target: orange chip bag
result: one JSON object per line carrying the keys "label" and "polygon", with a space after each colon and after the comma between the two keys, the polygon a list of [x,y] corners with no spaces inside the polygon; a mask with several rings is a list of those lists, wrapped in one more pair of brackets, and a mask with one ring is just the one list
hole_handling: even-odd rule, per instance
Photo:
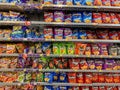
{"label": "orange chip bag", "polygon": [[102,0],[102,5],[105,6],[111,6],[110,0]]}
{"label": "orange chip bag", "polygon": [[105,74],[105,82],[108,83],[113,83],[113,76],[109,73],[107,74]]}
{"label": "orange chip bag", "polygon": [[100,46],[99,48],[98,44],[92,44],[92,54],[95,55],[100,55]]}
{"label": "orange chip bag", "polygon": [[99,73],[99,75],[98,79],[99,83],[104,83],[105,81],[105,77],[103,73]]}
{"label": "orange chip bag", "polygon": [[102,13],[102,22],[105,23],[111,23],[111,21],[110,14],[108,13]]}
{"label": "orange chip bag", "polygon": [[120,78],[119,74],[113,74],[113,79],[114,83],[120,83]]}
{"label": "orange chip bag", "polygon": [[94,5],[97,6],[102,6],[102,1],[100,0],[94,0]]}
{"label": "orange chip bag", "polygon": [[92,74],[90,73],[86,73],[84,74],[85,78],[85,83],[87,83],[91,84],[92,82]]}
{"label": "orange chip bag", "polygon": [[84,73],[77,73],[77,83],[84,83],[83,74]]}
{"label": "orange chip bag", "polygon": [[76,73],[70,73],[66,74],[68,75],[68,82],[71,83],[76,83]]}
{"label": "orange chip bag", "polygon": [[7,44],[7,48],[6,52],[7,54],[11,54],[15,53],[16,49],[14,44]]}
{"label": "orange chip bag", "polygon": [[88,65],[86,59],[80,59],[80,69],[83,70],[87,70],[88,69]]}
{"label": "orange chip bag", "polygon": [[92,79],[93,83],[97,83],[98,81],[98,77],[99,77],[98,73],[92,73],[92,77],[94,77]]}
{"label": "orange chip bag", "polygon": [[116,13],[110,13],[111,23],[114,24],[119,24],[119,21],[115,14]]}
{"label": "orange chip bag", "polygon": [[45,22],[52,22],[53,20],[53,13],[51,12],[44,12],[44,18]]}

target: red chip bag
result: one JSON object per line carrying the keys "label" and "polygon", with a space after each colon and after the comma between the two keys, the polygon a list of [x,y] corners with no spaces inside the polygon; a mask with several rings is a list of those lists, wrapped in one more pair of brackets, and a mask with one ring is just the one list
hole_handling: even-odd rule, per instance
{"label": "red chip bag", "polygon": [[78,70],[79,68],[79,59],[74,58],[74,59],[69,60],[69,63],[70,69],[74,69]]}
{"label": "red chip bag", "polygon": [[116,13],[110,13],[111,23],[114,24],[119,24],[119,21],[116,15],[114,14]]}
{"label": "red chip bag", "polygon": [[93,23],[100,23],[98,24],[102,23],[102,17],[101,13],[93,13]]}
{"label": "red chip bag", "polygon": [[94,5],[97,6],[102,6],[102,1],[100,0],[94,0]]}
{"label": "red chip bag", "polygon": [[109,74],[105,74],[105,82],[108,83],[113,83],[113,75],[112,77],[111,73],[107,73]]}
{"label": "red chip bag", "polygon": [[71,83],[76,83],[76,73],[70,73],[66,74],[68,75],[68,82]]}
{"label": "red chip bag", "polygon": [[52,22],[53,20],[53,13],[51,12],[44,12],[44,18],[45,22]]}
{"label": "red chip bag", "polygon": [[88,65],[86,59],[80,59],[80,65],[79,65],[81,70],[87,70],[88,69]]}
{"label": "red chip bag", "polygon": [[110,0],[102,0],[102,5],[105,6],[111,6]]}
{"label": "red chip bag", "polygon": [[115,14],[116,16],[120,23],[120,14],[118,13]]}
{"label": "red chip bag", "polygon": [[84,86],[80,87],[80,90],[89,90],[91,89],[87,86]]}
{"label": "red chip bag", "polygon": [[84,75],[85,79],[85,83],[87,83],[91,84],[92,82],[92,74],[90,73],[85,73]]}
{"label": "red chip bag", "polygon": [[98,79],[99,83],[104,83],[105,81],[105,77],[103,73],[99,73]]}
{"label": "red chip bag", "polygon": [[119,89],[115,86],[106,86],[106,90],[117,90]]}
{"label": "red chip bag", "polygon": [[100,31],[102,30],[97,30],[96,33],[97,33],[97,37],[100,39],[109,39],[109,35],[108,30]]}
{"label": "red chip bag", "polygon": [[98,81],[99,74],[97,73],[92,73],[92,77],[94,77],[92,79],[93,83],[97,83]]}
{"label": "red chip bag", "polygon": [[77,83],[84,83],[83,74],[84,73],[77,73]]}
{"label": "red chip bag", "polygon": [[108,13],[102,13],[102,22],[105,23],[111,23],[111,21],[110,14]]}
{"label": "red chip bag", "polygon": [[120,83],[120,78],[119,74],[113,74],[113,79],[114,83]]}
{"label": "red chip bag", "polygon": [[119,0],[110,0],[111,2],[111,6],[119,6]]}
{"label": "red chip bag", "polygon": [[99,89],[98,86],[92,86],[92,90],[98,90]]}
{"label": "red chip bag", "polygon": [[99,86],[99,90],[106,90],[105,86]]}
{"label": "red chip bag", "polygon": [[79,90],[79,87],[75,86],[77,87],[72,87],[72,90]]}
{"label": "red chip bag", "polygon": [[87,56],[91,55],[91,45],[89,44],[87,44],[85,51],[85,55],[89,55]]}
{"label": "red chip bag", "polygon": [[119,37],[117,31],[113,30],[111,31],[109,31],[109,38],[113,40],[119,40]]}
{"label": "red chip bag", "polygon": [[86,31],[87,35],[87,39],[97,39],[97,37],[95,31],[89,30]]}

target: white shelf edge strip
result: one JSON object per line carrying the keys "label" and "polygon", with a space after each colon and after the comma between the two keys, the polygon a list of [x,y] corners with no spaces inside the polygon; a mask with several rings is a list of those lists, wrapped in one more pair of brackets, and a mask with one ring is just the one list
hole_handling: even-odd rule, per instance
{"label": "white shelf edge strip", "polygon": [[108,72],[113,73],[117,73],[115,72],[120,73],[120,70],[83,70],[77,69],[79,70],[75,69],[40,69],[26,68],[17,68],[13,69],[9,68],[0,68],[0,72],[6,72],[11,71],[12,72],[17,71],[15,72],[20,71],[24,71],[24,72],[28,71],[37,72],[35,71],[44,72],[84,72],[82,73],[87,72],[91,72],[104,73],[110,73]]}
{"label": "white shelf edge strip", "polygon": [[24,82],[22,83],[0,83],[0,86],[2,86],[6,85],[4,86],[9,85],[16,85],[14,86],[19,85],[24,85],[29,84],[38,85],[42,85],[45,86],[43,85],[57,86],[120,86],[120,83],[95,83],[89,84],[83,83],[85,84],[79,83],[54,83],[40,82],[30,82],[26,83],[28,82]]}
{"label": "white shelf edge strip", "polygon": [[[119,59],[120,57],[120,55],[116,56],[108,55],[109,56],[101,55],[89,55],[91,56],[83,55],[63,55],[49,54],[27,54],[28,57],[63,57],[68,58],[73,57],[78,58],[76,57],[81,58],[112,58]],[[17,57],[18,56],[22,56],[24,54],[0,54],[0,57],[4,57],[5,55],[5,57],[9,56],[13,56]]]}
{"label": "white shelf edge strip", "polygon": [[44,39],[40,38],[42,39],[38,38],[40,39],[34,38],[0,38],[0,41],[7,41],[12,42],[16,41],[25,42],[79,42],[92,43],[120,43],[120,40],[111,40],[97,39]]}

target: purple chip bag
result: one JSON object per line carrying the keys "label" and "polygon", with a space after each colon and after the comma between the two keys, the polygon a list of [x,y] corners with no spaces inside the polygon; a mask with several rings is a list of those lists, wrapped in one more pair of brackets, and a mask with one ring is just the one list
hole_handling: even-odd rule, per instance
{"label": "purple chip bag", "polygon": [[65,22],[69,23],[72,22],[72,14],[65,14]]}
{"label": "purple chip bag", "polygon": [[54,4],[59,5],[64,5],[65,4],[65,0],[54,0]]}
{"label": "purple chip bag", "polygon": [[64,20],[64,13],[61,11],[58,11],[54,12],[54,21],[57,22],[63,22]]}
{"label": "purple chip bag", "polygon": [[95,69],[95,61],[92,59],[91,59],[87,60],[87,61],[89,69],[93,69],[91,70]]}
{"label": "purple chip bag", "polygon": [[54,38],[57,39],[63,39],[63,32],[64,28],[55,28],[54,31]]}
{"label": "purple chip bag", "polygon": [[120,60],[116,60],[116,62],[118,70],[120,70]]}
{"label": "purple chip bag", "polygon": [[103,68],[104,61],[102,60],[95,59],[95,66],[97,70],[102,70]]}
{"label": "purple chip bag", "polygon": [[64,39],[72,39],[72,30],[69,28],[65,28],[64,31]]}
{"label": "purple chip bag", "polygon": [[116,68],[116,62],[113,60],[105,60],[104,67],[105,70],[114,70],[112,69]]}
{"label": "purple chip bag", "polygon": [[108,44],[99,43],[101,44],[99,44],[100,50],[100,54],[103,55],[108,55]]}

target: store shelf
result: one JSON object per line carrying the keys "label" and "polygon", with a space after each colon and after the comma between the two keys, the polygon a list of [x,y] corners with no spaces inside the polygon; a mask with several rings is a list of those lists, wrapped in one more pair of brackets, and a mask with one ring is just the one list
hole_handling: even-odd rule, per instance
{"label": "store shelf", "polygon": [[24,71],[37,72],[35,71],[44,72],[90,72],[103,73],[120,73],[120,70],[80,70],[74,69],[76,70],[72,69],[40,69],[26,68],[0,68],[0,72],[12,72],[16,71],[17,72],[22,71],[26,72]]}
{"label": "store shelf", "polygon": [[63,10],[76,11],[107,11],[116,12],[120,12],[120,7],[112,6],[85,6],[71,5],[43,5],[43,10]]}
{"label": "store shelf", "polygon": [[76,42],[89,43],[120,43],[120,40],[110,40],[96,39],[51,39],[37,38],[0,38],[0,42]]}
{"label": "store shelf", "polygon": [[0,3],[0,10],[12,10],[22,12],[24,10],[23,7],[19,6],[14,3]]}
{"label": "store shelf", "polygon": [[0,26],[3,25],[25,25],[25,22],[23,21],[0,21]]}
{"label": "store shelf", "polygon": [[[120,55],[116,56],[108,55],[109,56],[103,55],[62,55],[48,54],[26,54],[28,58],[29,57],[51,57],[55,58],[59,57],[70,58],[109,58],[120,59]],[[16,57],[20,56],[23,57],[21,56],[25,54],[0,54],[0,57],[7,57],[11,56],[9,57],[13,56]]]}
{"label": "store shelf", "polygon": [[14,85],[12,86],[23,85],[29,84],[36,85],[42,85],[43,86],[47,85],[58,86],[120,86],[120,83],[95,83],[89,84],[75,83],[54,83],[40,82],[25,82],[21,83],[0,83],[0,86],[4,86],[5,85],[9,86]]}

